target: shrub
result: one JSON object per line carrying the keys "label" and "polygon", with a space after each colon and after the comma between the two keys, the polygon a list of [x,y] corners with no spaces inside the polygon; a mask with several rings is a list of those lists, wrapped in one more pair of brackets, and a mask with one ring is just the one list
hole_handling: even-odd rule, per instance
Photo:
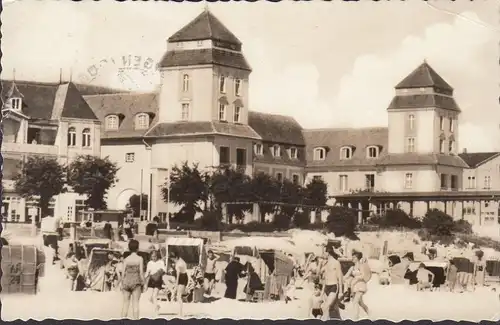
{"label": "shrub", "polygon": [[272,232],[277,231],[277,226],[273,223],[264,223],[253,221],[246,224],[229,224],[225,226],[224,231],[231,231],[237,229],[243,232]]}
{"label": "shrub", "polygon": [[330,209],[330,213],[327,218],[326,227],[328,231],[332,232],[337,236],[345,236],[349,238],[358,238],[355,234],[355,230],[357,222],[357,216],[355,212],[351,209],[344,207],[336,206]]}
{"label": "shrub", "polygon": [[391,209],[386,211],[384,215],[380,217],[371,218],[373,223],[377,224],[384,228],[401,227],[412,229],[416,229],[421,228],[422,225],[420,220],[409,216],[406,212],[400,209]]}
{"label": "shrub", "polygon": [[431,235],[446,236],[451,236],[454,229],[454,222],[452,217],[442,211],[436,209],[432,209],[427,212],[422,221],[423,227],[428,230]]}
{"label": "shrub", "polygon": [[205,211],[201,217],[197,219],[196,219],[194,223],[199,226],[200,229],[211,231],[217,231],[222,230],[223,226],[220,213],[216,211]]}
{"label": "shrub", "polygon": [[283,212],[278,212],[280,213],[275,214],[272,224],[276,227],[276,230],[285,230],[290,228],[290,223],[291,219],[289,215]]}
{"label": "shrub", "polygon": [[458,221],[454,221],[454,225],[453,230],[454,232],[466,234],[471,234],[473,233],[472,226],[468,221],[464,220],[456,220]]}
{"label": "shrub", "polygon": [[293,218],[293,224],[295,227],[303,229],[308,228],[308,227],[310,224],[310,216],[309,211],[300,211],[296,213],[295,214]]}
{"label": "shrub", "polygon": [[421,241],[425,241],[437,243],[446,246],[450,245],[454,243],[455,243],[455,237],[452,235],[440,235],[431,233],[429,230],[425,229],[420,229],[417,234],[421,240]]}

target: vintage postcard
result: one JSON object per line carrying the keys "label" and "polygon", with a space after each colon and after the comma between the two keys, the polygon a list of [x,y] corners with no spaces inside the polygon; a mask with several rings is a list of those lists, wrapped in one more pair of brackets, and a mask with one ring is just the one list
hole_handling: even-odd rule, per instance
{"label": "vintage postcard", "polygon": [[1,316],[3,320],[80,319],[234,319],[451,320],[500,321],[500,214],[499,4],[495,1],[308,1],[199,3],[80,1],[6,1],[2,14],[2,127]]}

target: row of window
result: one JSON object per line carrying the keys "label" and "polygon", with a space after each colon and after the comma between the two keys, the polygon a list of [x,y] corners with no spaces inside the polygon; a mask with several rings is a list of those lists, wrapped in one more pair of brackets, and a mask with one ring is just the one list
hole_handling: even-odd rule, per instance
{"label": "row of window", "polygon": [[[139,130],[148,128],[150,124],[150,117],[148,114],[144,113],[140,113],[135,116],[135,129]],[[105,126],[106,130],[116,130],[119,128],[120,120],[118,115],[108,115],[105,119]]]}
{"label": "row of window", "polygon": [[[68,130],[67,139],[67,143],[68,147],[76,147],[77,143],[77,133],[75,128],[71,126]],[[89,148],[92,146],[91,141],[91,131],[89,128],[85,128],[82,132],[81,137],[82,135],[82,147],[85,148]]]}
{"label": "row of window", "polygon": [[[219,146],[219,164],[222,165],[226,165],[231,163],[231,155],[230,148],[225,146],[221,146],[220,148]],[[246,164],[246,149],[241,148],[237,148],[236,151],[236,165],[239,166],[245,166]]]}
{"label": "row of window", "polygon": [[[354,151],[353,147],[349,146],[345,146],[340,149],[340,158],[343,160],[351,159],[353,156],[353,151]],[[316,160],[325,160],[327,151],[325,147],[319,147],[314,149],[313,154],[313,159]],[[370,146],[366,148],[366,157],[369,158],[378,158],[380,153],[380,147],[376,146]]]}
{"label": "row of window", "polygon": [[[184,74],[182,80],[182,91],[185,93],[189,92],[191,88],[191,82],[190,77],[188,74]],[[226,94],[227,83],[227,79],[229,79],[225,76],[220,76],[219,79],[219,92],[222,94]],[[234,79],[234,95],[240,97],[238,96],[242,96],[242,80],[240,79]]]}
{"label": "row of window", "polygon": [[[450,175],[450,177],[449,179],[447,174],[441,174],[440,176],[441,182],[441,186],[440,184],[441,189],[446,189],[450,188],[455,190],[458,189],[458,176],[456,175]],[[452,180],[451,181],[450,184],[448,184],[448,179]]]}
{"label": "row of window", "polygon": [[[271,145],[270,149],[272,156],[278,158],[282,157],[282,153],[281,146],[279,145]],[[291,159],[298,159],[298,150],[296,147],[292,147],[287,150],[288,154]],[[255,144],[255,154],[261,156],[263,155],[263,145],[261,144]]]}
{"label": "row of window", "polygon": [[[467,189],[475,189],[477,188],[476,177],[474,176],[469,176],[468,178]],[[491,176],[485,176],[484,179],[483,185],[483,189],[491,189]]]}
{"label": "row of window", "polygon": [[[408,114],[408,125],[410,130],[414,130],[415,128],[416,122],[416,118],[414,114],[410,114],[409,116]],[[440,120],[440,130],[444,131],[446,128],[446,123],[447,119],[441,115]],[[453,133],[454,132],[455,124],[455,120],[450,118],[449,121],[448,128],[449,132]]]}
{"label": "row of window", "polygon": [[451,140],[447,142],[448,141],[442,140],[440,140],[440,153],[444,154],[445,152],[446,154],[446,146],[448,143],[448,153],[454,153],[456,149],[455,148],[455,141]]}

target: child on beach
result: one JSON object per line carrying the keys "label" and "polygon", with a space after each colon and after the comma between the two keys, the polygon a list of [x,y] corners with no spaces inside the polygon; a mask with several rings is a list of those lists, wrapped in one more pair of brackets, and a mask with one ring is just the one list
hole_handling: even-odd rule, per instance
{"label": "child on beach", "polygon": [[313,318],[317,318],[321,319],[321,318],[323,314],[322,305],[325,301],[325,295],[322,289],[322,285],[320,284],[315,284],[313,293],[309,301],[310,305],[309,311]]}
{"label": "child on beach", "polygon": [[450,292],[453,292],[456,286],[458,271],[458,269],[453,260],[450,260],[449,263],[450,264],[448,269],[447,276],[447,280],[448,288]]}
{"label": "child on beach", "polygon": [[425,268],[425,264],[421,263],[416,274],[418,283],[417,284],[417,291],[421,291],[425,289],[431,289],[433,284],[435,275],[431,272]]}

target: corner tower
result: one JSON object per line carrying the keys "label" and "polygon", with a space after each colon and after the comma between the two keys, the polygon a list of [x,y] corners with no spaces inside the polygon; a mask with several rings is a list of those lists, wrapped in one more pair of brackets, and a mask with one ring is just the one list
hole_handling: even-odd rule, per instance
{"label": "corner tower", "polygon": [[159,122],[171,122],[188,121],[195,122],[220,120],[230,123],[248,124],[248,83],[251,69],[241,51],[242,45],[238,38],[221,23],[209,10],[205,9],[202,13],[184,27],[170,37],[167,42],[167,51],[159,65],[162,80],[160,89]]}
{"label": "corner tower", "polygon": [[389,122],[389,135],[388,154],[412,153],[421,154],[457,154],[458,146],[459,116],[461,111],[453,97],[453,89],[426,61],[400,82],[395,88],[396,94],[388,108]]}

